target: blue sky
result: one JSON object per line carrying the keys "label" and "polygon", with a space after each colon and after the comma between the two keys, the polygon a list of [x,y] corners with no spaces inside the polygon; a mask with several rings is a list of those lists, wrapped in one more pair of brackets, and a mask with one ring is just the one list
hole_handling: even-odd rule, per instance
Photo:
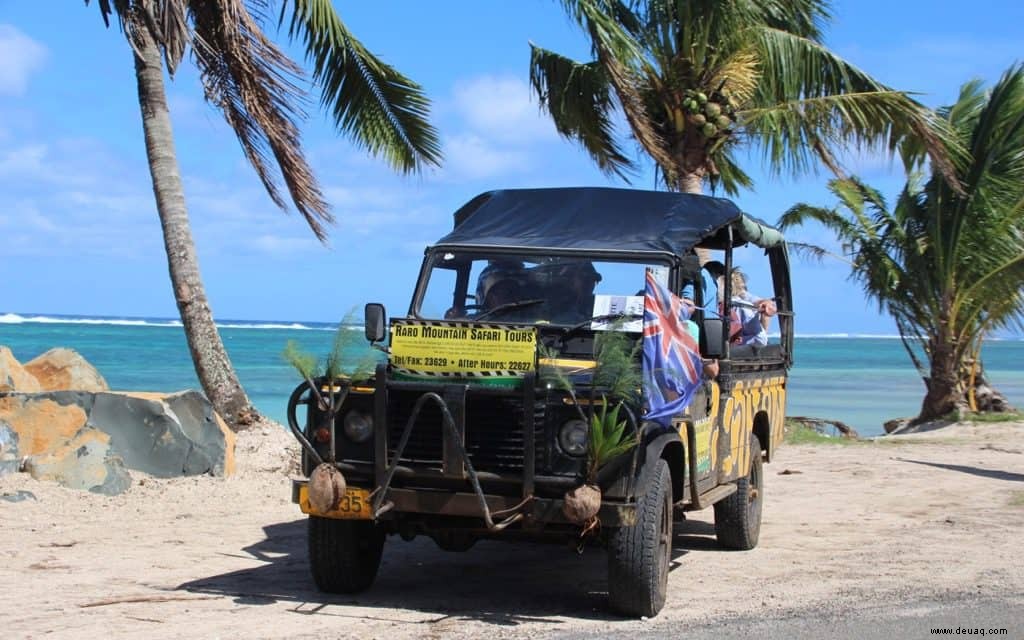
{"label": "blue sky", "polygon": [[[584,185],[625,186],[602,176],[583,152],[558,136],[527,90],[528,41],[584,60],[587,43],[554,0],[401,2],[335,2],[347,24],[371,50],[423,85],[433,101],[433,119],[443,139],[446,165],[418,176],[400,177],[335,134],[311,100],[304,145],[338,220],[326,248],[318,243],[298,216],[281,212],[268,199],[218,112],[204,103],[196,73],[187,63],[167,86],[177,145],[203,276],[217,318],[332,321],[366,301],[383,301],[392,312],[405,312],[425,246],[449,230],[453,210],[477,193],[494,188]],[[105,29],[94,4],[0,0],[0,312],[176,317],[145,158],[130,49],[117,29]],[[838,1],[826,41],[833,49],[893,87],[922,93],[919,99],[932,106],[950,103],[962,83],[975,76],[992,82],[1023,53],[1024,6],[1013,2],[904,2]],[[793,267],[799,332],[895,334],[893,323],[867,303],[840,264],[802,264]],[[794,180],[766,175],[756,155],[747,163],[757,188],[737,198],[741,208],[770,222],[796,201],[830,205],[823,174]],[[888,159],[860,153],[852,167],[869,182],[892,193],[903,183]],[[810,228],[790,238],[826,242],[823,233]],[[649,169],[632,183],[644,189],[655,185]]]}

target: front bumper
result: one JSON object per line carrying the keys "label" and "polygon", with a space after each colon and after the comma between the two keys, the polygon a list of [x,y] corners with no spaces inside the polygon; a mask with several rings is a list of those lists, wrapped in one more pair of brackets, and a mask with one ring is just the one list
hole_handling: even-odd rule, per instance
{"label": "front bumper", "polygon": [[[483,518],[478,497],[475,493],[421,489],[410,489],[392,488],[388,490],[388,500],[394,504],[393,508],[381,515],[381,519],[409,518],[414,519],[418,516],[445,516],[459,518]],[[562,513],[563,500],[534,497],[525,502],[517,497],[493,495],[484,495],[490,513],[510,512],[518,507],[524,517],[521,523],[522,528],[542,527],[549,524],[567,525],[572,524]],[[598,514],[602,526],[616,527],[636,524],[636,504],[604,502]],[[317,512],[304,496],[308,480],[292,480],[292,502],[299,505],[304,514],[322,517],[352,519],[350,515],[334,512]]]}

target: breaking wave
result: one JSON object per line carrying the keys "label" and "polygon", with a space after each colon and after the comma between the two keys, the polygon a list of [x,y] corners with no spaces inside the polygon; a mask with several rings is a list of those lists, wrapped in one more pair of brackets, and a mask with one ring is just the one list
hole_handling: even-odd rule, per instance
{"label": "breaking wave", "polygon": [[[0,324],[14,325],[25,324],[61,324],[166,327],[182,327],[181,321],[176,319],[67,316],[59,315],[40,315],[5,313],[0,315]],[[272,322],[227,320],[216,323],[219,328],[244,329],[299,330],[334,330],[338,326],[325,323]]]}

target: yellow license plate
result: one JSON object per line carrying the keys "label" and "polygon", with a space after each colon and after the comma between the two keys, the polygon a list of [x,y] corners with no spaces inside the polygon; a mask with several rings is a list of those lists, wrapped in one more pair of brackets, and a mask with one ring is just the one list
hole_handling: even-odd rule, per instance
{"label": "yellow license plate", "polygon": [[347,488],[345,494],[341,499],[337,509],[325,512],[319,512],[312,508],[309,502],[308,491],[308,486],[302,485],[299,490],[299,504],[303,513],[324,517],[340,519],[372,519],[370,494],[368,490],[356,487]]}

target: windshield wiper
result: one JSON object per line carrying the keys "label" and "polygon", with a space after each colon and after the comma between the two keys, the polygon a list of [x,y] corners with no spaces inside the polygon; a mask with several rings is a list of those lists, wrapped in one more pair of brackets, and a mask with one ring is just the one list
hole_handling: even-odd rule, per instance
{"label": "windshield wiper", "polygon": [[644,315],[633,313],[615,313],[613,314],[606,314],[593,317],[563,330],[563,337],[568,336],[578,331],[587,327],[595,322],[606,322],[610,320],[622,320],[626,319],[633,320],[642,319]]}
{"label": "windshield wiper", "polygon": [[506,303],[484,312],[471,319],[476,321],[480,320],[487,316],[507,310],[531,306],[545,302],[545,299],[529,299]]}

